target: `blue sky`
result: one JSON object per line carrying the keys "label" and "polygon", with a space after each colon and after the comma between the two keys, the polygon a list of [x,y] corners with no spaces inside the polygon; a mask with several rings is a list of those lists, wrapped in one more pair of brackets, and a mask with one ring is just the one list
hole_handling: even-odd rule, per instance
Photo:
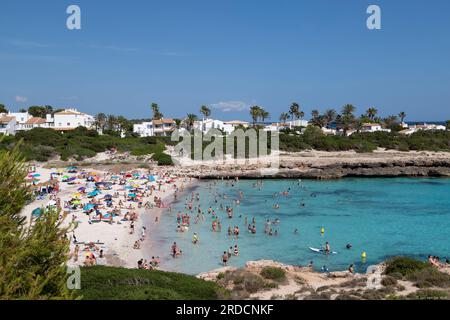
{"label": "blue sky", "polygon": [[[450,0],[397,0],[393,1],[339,0],[179,0],[82,1],[48,0],[33,1],[17,0],[0,0],[0,101],[13,110],[32,105],[50,104],[55,107],[74,107],[93,114],[100,112],[124,115],[129,118],[150,117],[150,103],[157,102],[166,117],[182,117],[189,112],[197,113],[202,103],[212,106],[214,116],[221,119],[248,118],[248,106],[256,104],[271,112],[273,122],[296,100],[308,116],[312,109],[340,108],[347,103],[355,104],[358,115],[373,105],[384,115],[406,112],[410,121],[450,120]],[[66,28],[66,7],[71,4],[80,5],[82,12],[82,30],[71,31]],[[382,11],[382,30],[371,31],[366,28],[366,10],[369,4],[378,4]]]}

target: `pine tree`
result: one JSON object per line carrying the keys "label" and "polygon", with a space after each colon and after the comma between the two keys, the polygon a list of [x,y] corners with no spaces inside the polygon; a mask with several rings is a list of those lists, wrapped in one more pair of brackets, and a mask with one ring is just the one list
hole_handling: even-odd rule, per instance
{"label": "pine tree", "polygon": [[67,261],[69,249],[69,243],[66,237],[67,227],[63,227],[57,210],[46,210],[40,217],[28,224],[25,217],[21,216],[20,211],[31,198],[31,194],[25,184],[27,173],[26,166],[20,153],[20,142],[12,150],[4,152],[0,155],[0,299],[71,299],[72,295],[67,288],[66,282],[67,278],[65,266]]}

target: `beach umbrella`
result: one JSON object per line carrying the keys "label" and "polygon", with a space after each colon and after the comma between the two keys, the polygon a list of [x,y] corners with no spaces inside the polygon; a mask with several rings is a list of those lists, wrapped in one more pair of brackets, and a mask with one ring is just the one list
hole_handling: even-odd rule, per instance
{"label": "beach umbrella", "polygon": [[33,216],[40,216],[42,214],[42,210],[41,208],[37,208],[33,210],[32,213]]}
{"label": "beach umbrella", "polygon": [[70,178],[68,177],[70,176],[66,175],[61,178],[65,180],[68,179]]}
{"label": "beach umbrella", "polygon": [[131,193],[127,195],[130,197],[133,198],[137,197],[136,196],[136,194],[135,193]]}
{"label": "beach umbrella", "polygon": [[96,206],[93,204],[88,204],[84,206],[83,209],[84,211],[88,211],[94,208]]}
{"label": "beach umbrella", "polygon": [[84,191],[87,189],[85,187],[81,187],[76,190],[78,191]]}
{"label": "beach umbrella", "polygon": [[79,200],[74,200],[73,202],[72,200],[72,204],[77,205],[81,204],[81,201]]}

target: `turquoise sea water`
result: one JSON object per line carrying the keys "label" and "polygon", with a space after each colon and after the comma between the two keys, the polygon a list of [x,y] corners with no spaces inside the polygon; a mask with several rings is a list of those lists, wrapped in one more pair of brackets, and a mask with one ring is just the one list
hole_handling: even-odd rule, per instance
{"label": "turquoise sea water", "polygon": [[[242,180],[232,185],[224,181],[205,181],[179,197],[171,212],[166,211],[150,236],[154,244],[148,255],[160,255],[163,264],[162,269],[194,274],[221,267],[221,254],[231,246],[238,245],[240,256],[231,258],[230,265],[243,266],[248,260],[270,259],[293,265],[305,265],[312,260],[317,271],[325,264],[329,270],[346,270],[350,264],[354,263],[358,272],[364,272],[368,266],[397,255],[405,255],[425,259],[429,254],[444,257],[450,257],[450,179],[376,178],[350,178],[330,181],[264,180],[261,188],[253,187],[257,180]],[[185,212],[186,199],[191,199],[191,192],[200,193],[199,203],[204,213],[205,220],[194,224],[197,209],[191,214],[191,226],[188,232],[176,233],[178,211]],[[309,247],[319,247],[329,240],[333,251],[338,251],[337,255],[326,256],[309,251]],[[222,232],[211,232],[211,215],[206,212],[211,205],[222,222]],[[278,230],[278,236],[268,236],[263,232],[266,219],[274,220],[280,218],[280,224],[271,227]],[[168,254],[173,241],[177,242],[184,254],[175,260]],[[247,215],[249,223],[256,217],[257,234],[249,233],[243,221]],[[238,225],[240,229],[239,239],[227,235],[228,226]],[[235,216],[229,220],[225,211],[218,210],[221,202],[224,207],[233,206]],[[200,235],[200,244],[194,246],[191,241],[194,231]],[[243,191],[243,198],[238,206],[233,201],[239,199],[239,191]],[[289,196],[273,195],[290,189]],[[361,254],[364,250],[367,254],[367,261],[362,261]],[[350,242],[353,247],[349,250],[344,247]],[[322,226],[326,233],[320,234]],[[279,210],[273,207],[279,203]],[[299,234],[294,234],[295,229],[299,230]]]}

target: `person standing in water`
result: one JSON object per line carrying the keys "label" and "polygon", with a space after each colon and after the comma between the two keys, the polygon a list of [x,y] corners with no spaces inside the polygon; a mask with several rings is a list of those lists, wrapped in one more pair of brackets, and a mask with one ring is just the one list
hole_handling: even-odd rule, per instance
{"label": "person standing in water", "polygon": [[199,242],[199,237],[197,233],[195,233],[193,234],[193,238],[192,240],[193,244],[198,244]]}
{"label": "person standing in water", "polygon": [[227,266],[227,264],[229,257],[226,251],[223,252],[222,261],[224,266]]}

